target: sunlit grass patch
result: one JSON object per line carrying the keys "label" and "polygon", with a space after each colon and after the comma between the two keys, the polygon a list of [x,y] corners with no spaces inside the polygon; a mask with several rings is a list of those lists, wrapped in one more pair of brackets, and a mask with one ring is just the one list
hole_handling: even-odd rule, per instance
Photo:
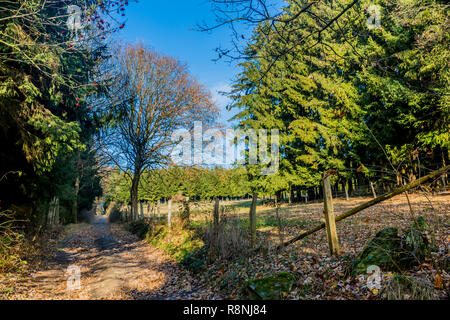
{"label": "sunlit grass patch", "polygon": [[183,228],[177,224],[176,224],[170,228],[166,225],[160,225],[155,228],[153,234],[148,236],[149,242],[156,247],[161,249],[178,263],[181,263],[187,256],[192,255],[195,251],[200,249],[204,246],[204,242],[200,239],[194,229],[187,228]]}

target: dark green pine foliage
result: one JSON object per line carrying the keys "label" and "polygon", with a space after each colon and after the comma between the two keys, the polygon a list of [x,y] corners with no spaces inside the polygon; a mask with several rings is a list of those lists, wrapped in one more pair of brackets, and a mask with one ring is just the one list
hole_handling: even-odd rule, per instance
{"label": "dark green pine foliage", "polygon": [[[360,103],[366,111],[364,120],[388,155],[389,159],[404,178],[412,179],[425,171],[418,166],[436,168],[445,165],[450,144],[450,127],[449,122],[450,110],[449,89],[450,69],[448,64],[450,59],[449,42],[449,8],[445,1],[433,1],[421,0],[407,1],[398,0],[394,1],[376,1],[381,8],[381,28],[368,30],[352,40],[355,47],[351,60],[357,70],[354,80],[354,84],[360,92]],[[391,169],[384,154],[369,132],[358,150],[365,163],[373,163]],[[365,22],[360,17],[359,24]]]}
{"label": "dark green pine foliage", "polygon": [[[92,100],[94,96],[101,95],[102,87],[92,82],[96,75],[96,66],[103,58],[107,46],[98,39],[85,45],[75,44],[66,26],[67,14],[67,3],[61,2],[27,1],[6,1],[0,5],[0,95],[0,157],[2,165],[0,167],[0,210],[11,209],[15,211],[18,219],[31,220],[30,226],[44,224],[48,203],[54,196],[58,197],[62,206],[81,208],[91,208],[92,197],[100,194],[94,158],[89,147],[92,143],[92,138],[102,121],[95,115]],[[77,1],[70,3],[82,7],[88,4],[87,12],[95,9],[97,1]],[[68,212],[68,217],[62,217],[67,223],[74,220]],[[86,34],[94,31],[87,29]]]}
{"label": "dark green pine foliage", "polygon": [[[333,33],[323,32],[321,36],[321,44],[317,44],[317,39],[311,38],[305,41],[285,54],[273,64],[266,57],[276,55],[281,42],[291,43],[291,37],[306,37],[312,30],[320,27],[314,19],[307,15],[300,15],[291,27],[297,30],[295,34],[289,33],[283,34],[267,26],[261,26],[254,37],[254,43],[248,47],[256,53],[254,58],[240,65],[244,68],[234,89],[235,106],[242,110],[236,117],[242,128],[265,129],[277,128],[280,130],[281,152],[280,170],[277,175],[279,179],[269,177],[262,179],[267,181],[280,180],[277,184],[279,190],[285,190],[293,186],[305,188],[318,186],[324,171],[331,169],[346,171],[346,162],[353,158],[353,145],[362,135],[359,120],[363,112],[357,103],[358,93],[349,78],[345,77],[349,65],[338,54],[346,51],[344,45],[333,38]],[[331,18],[340,8],[333,10],[321,4],[311,10],[319,12],[326,11]],[[293,15],[300,8],[293,3],[287,10]]]}
{"label": "dark green pine foliage", "polygon": [[[395,184],[396,174],[398,183],[416,178],[422,171],[448,164],[449,129],[448,6],[439,1],[362,1],[344,14],[330,28],[320,32],[325,21],[329,21],[351,2],[346,0],[312,5],[308,12],[300,15],[288,25],[260,25],[248,46],[249,59],[240,65],[243,69],[235,85],[232,96],[241,112],[236,117],[241,128],[280,128],[281,142],[280,189],[285,188],[284,182],[294,189],[319,186],[321,176],[325,170],[334,169],[339,171],[338,179],[345,185],[349,179],[360,185],[376,182]],[[381,8],[381,28],[369,29],[366,23],[368,16],[367,7],[374,4]],[[302,8],[292,1],[287,7],[285,17],[294,16]],[[258,182],[253,186],[262,189],[261,180],[257,169],[252,173]]]}

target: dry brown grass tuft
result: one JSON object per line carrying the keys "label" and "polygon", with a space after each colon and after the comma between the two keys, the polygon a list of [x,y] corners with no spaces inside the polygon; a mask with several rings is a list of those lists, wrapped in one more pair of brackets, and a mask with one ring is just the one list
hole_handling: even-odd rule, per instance
{"label": "dry brown grass tuft", "polygon": [[433,284],[425,277],[412,277],[401,275],[396,275],[389,280],[386,284],[384,290],[383,288],[382,297],[383,299],[392,300],[433,300],[437,298],[434,293]]}
{"label": "dry brown grass tuft", "polygon": [[212,223],[209,224],[206,230],[205,238],[205,242],[209,250],[210,256],[221,259],[228,259],[242,256],[249,252],[250,245],[247,231],[242,229],[239,219],[223,215],[217,226]]}

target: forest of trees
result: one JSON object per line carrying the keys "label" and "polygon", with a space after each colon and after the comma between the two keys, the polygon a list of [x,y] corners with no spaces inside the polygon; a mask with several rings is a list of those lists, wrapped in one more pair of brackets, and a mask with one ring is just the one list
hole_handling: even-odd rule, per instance
{"label": "forest of trees", "polygon": [[[323,25],[315,16],[332,19],[347,2],[335,2],[332,7],[325,3],[312,5],[302,14],[304,8],[295,2],[285,7],[282,18],[299,15],[295,20],[277,23],[261,22],[248,42],[240,73],[229,96],[233,101],[229,108],[237,108],[237,129],[279,129],[281,133],[281,150],[280,169],[275,175],[261,176],[258,166],[230,169],[159,169],[151,171],[165,157],[152,152],[137,168],[124,158],[124,170],[135,168],[138,177],[147,169],[139,191],[139,201],[167,198],[181,191],[191,198],[240,197],[254,193],[272,196],[282,192],[294,201],[301,201],[300,192],[307,189],[310,199],[319,199],[322,193],[320,183],[323,172],[332,169],[340,173],[332,178],[336,194],[361,194],[360,189],[371,190],[374,195],[414,180],[449,163],[449,123],[448,12],[445,4],[435,1],[417,1],[405,4],[401,1],[381,1],[383,27],[369,30],[365,26],[364,3],[358,3],[334,25],[320,32],[320,38],[307,36]],[[120,152],[128,146],[105,147],[105,129],[120,123],[121,110],[106,109],[106,103],[119,106],[136,93],[143,102],[151,92],[133,93],[136,88],[118,95],[120,71],[112,72],[109,66],[120,64],[120,59],[112,59],[104,36],[124,26],[106,23],[103,16],[124,12],[113,8],[114,2],[106,2],[99,6],[93,1],[89,11],[91,26],[79,36],[87,38],[75,44],[65,28],[67,17],[62,3],[50,2],[42,9],[25,0],[22,5],[7,3],[3,7],[1,66],[2,73],[1,106],[2,136],[1,209],[14,211],[17,219],[30,219],[32,226],[45,226],[49,207],[57,198],[61,207],[60,218],[65,223],[76,222],[78,213],[84,209],[90,209],[95,198],[102,195],[100,179],[105,163],[119,164]],[[197,96],[195,113],[212,108],[198,99],[209,99]],[[188,126],[196,118],[181,114],[177,121]],[[132,200],[120,191],[107,196],[127,202]],[[170,180],[173,171],[180,171],[190,179]],[[198,119],[208,120],[214,112],[200,112]],[[99,150],[111,152],[113,161],[99,154]],[[123,62],[124,71],[131,74],[133,65]],[[143,145],[135,147],[135,156],[144,150]],[[137,179],[132,185],[136,196],[139,183]],[[153,126],[161,126],[161,120],[153,118]],[[169,140],[168,132],[158,140]],[[305,39],[297,45],[295,38]],[[114,56],[127,56],[114,51]],[[115,141],[131,141],[116,137]],[[176,126],[167,126],[167,132]]]}
{"label": "forest of trees", "polygon": [[[279,179],[269,178],[274,191],[319,186],[322,173],[331,169],[339,171],[338,183],[351,191],[359,185],[374,184],[384,191],[390,186],[411,182],[426,173],[448,164],[449,152],[449,121],[448,14],[443,3],[420,1],[404,4],[400,1],[380,1],[383,8],[383,28],[368,30],[363,28],[367,18],[359,14],[362,9],[347,13],[342,21],[321,33],[320,42],[312,38],[293,48],[274,63],[269,59],[291,38],[307,36],[311,29],[320,28],[321,22],[313,19],[318,13],[334,17],[341,8],[335,0],[335,6],[316,4],[310,10],[312,15],[301,15],[287,31],[265,23],[255,31],[252,44],[247,48],[249,58],[241,64],[242,71],[231,95],[240,112],[236,117],[240,127],[259,129],[280,128],[282,155],[280,163]],[[294,16],[301,8],[293,2],[286,10],[285,16]]]}
{"label": "forest of trees", "polygon": [[[221,170],[184,169],[201,180],[219,181],[226,189],[217,186],[197,188],[180,179],[173,184],[167,183],[166,177],[155,180],[162,172],[182,169],[167,169],[146,173],[154,183],[151,188],[142,185],[141,200],[169,197],[181,191],[194,198],[239,197],[255,192],[268,195],[284,192],[292,193],[291,198],[299,202],[300,190],[308,190],[311,198],[321,198],[320,184],[322,173],[330,168],[340,173],[333,178],[336,191],[351,193],[360,186],[383,192],[394,186],[413,181],[427,173],[449,163],[449,123],[448,12],[443,2],[419,0],[406,4],[401,1],[381,1],[383,28],[369,30],[364,27],[367,17],[358,13],[363,10],[364,3],[358,3],[334,25],[320,33],[320,39],[308,36],[312,30],[319,29],[323,23],[314,17],[330,18],[338,14],[346,2],[315,4],[307,9],[307,14],[297,14],[305,8],[293,1],[284,10],[283,17],[299,16],[288,24],[263,22],[257,27],[246,49],[245,61],[239,64],[242,70],[229,95],[239,112],[235,118],[239,129],[279,129],[281,133],[281,151],[280,170],[274,176],[260,176],[258,166],[248,166],[245,174],[241,169]],[[110,57],[104,37],[124,25],[108,26],[101,16],[123,12],[110,7],[114,2],[106,2],[98,7],[93,1],[90,11],[92,26],[84,34],[86,39],[74,45],[65,29],[66,16],[63,4],[50,1],[42,10],[25,0],[22,5],[10,3],[3,5],[1,68],[2,72],[1,105],[2,137],[1,206],[3,210],[14,208],[18,219],[31,219],[34,225],[44,225],[49,204],[57,198],[63,209],[60,217],[65,223],[77,221],[77,213],[83,209],[90,209],[94,199],[102,195],[99,176],[103,166],[96,137],[105,125],[115,122],[114,115],[106,110],[105,103],[117,103],[117,75],[106,72]],[[299,37],[306,38],[300,44],[286,49],[286,45]],[[230,181],[246,181],[241,184],[224,182],[223,175]],[[120,193],[113,198],[127,199]],[[162,180],[168,188],[158,187]],[[114,91],[114,100],[108,96]]]}
{"label": "forest of trees", "polygon": [[49,224],[47,212],[57,198],[60,205],[59,219],[64,223],[77,222],[78,212],[83,209],[90,209],[95,198],[101,195],[100,178],[100,167],[94,137],[105,122],[101,110],[101,100],[107,93],[107,82],[98,66],[109,57],[105,37],[122,27],[119,23],[106,22],[106,16],[115,16],[120,19],[119,12],[109,0],[97,6],[97,1],[72,1],[72,5],[83,7],[86,14],[83,24],[88,25],[74,42],[74,33],[67,28],[68,15],[67,4],[62,1],[13,1],[1,2],[0,9],[0,49],[0,79],[1,163],[0,208],[14,213],[15,220],[28,221],[25,225],[29,231],[36,231]]}
{"label": "forest of trees", "polygon": [[[333,179],[335,194],[364,194],[368,191],[375,196],[388,191],[397,186],[407,184],[441,167],[445,167],[449,161],[449,84],[448,13],[445,5],[438,2],[419,1],[406,7],[401,1],[380,2],[384,9],[382,17],[386,27],[369,30],[364,27],[368,17],[359,14],[365,4],[356,4],[355,12],[349,12],[336,26],[322,32],[320,40],[312,38],[293,48],[274,62],[273,58],[286,43],[295,43],[294,37],[306,37],[312,30],[320,28],[321,22],[313,18],[320,13],[330,18],[338,14],[346,2],[331,7],[327,3],[315,5],[309,9],[311,15],[301,15],[286,28],[277,28],[276,24],[262,23],[255,31],[244,62],[240,64],[242,70],[229,95],[233,102],[230,108],[236,108],[239,112],[234,119],[238,122],[237,129],[279,129],[281,134],[281,152],[280,169],[276,175],[261,176],[259,166],[247,166],[246,175],[240,169],[214,170],[185,169],[188,175],[202,181],[204,172],[217,187],[207,187],[211,182],[192,182],[183,175],[158,172],[149,175],[161,177],[142,186],[141,199],[155,201],[158,197],[167,198],[181,191],[191,198],[240,197],[254,192],[270,196],[283,192],[291,193],[292,201],[301,201],[300,191],[308,191],[310,200],[322,198],[321,181],[323,173],[328,170],[339,171]],[[295,2],[285,9],[284,17],[295,16],[302,8]],[[243,181],[242,185],[231,186],[223,181],[232,181]],[[437,185],[444,186],[448,183],[444,177]],[[165,187],[163,181],[174,181]],[[149,196],[145,190],[152,190],[153,196]],[[190,185],[197,185],[193,193]]]}
{"label": "forest of trees", "polygon": [[[0,258],[12,230],[31,236],[42,234],[54,226],[78,223],[101,201],[106,209],[112,203],[130,207],[130,220],[139,220],[139,203],[156,203],[180,195],[194,201],[253,199],[250,209],[252,248],[255,244],[257,199],[270,198],[277,204],[283,202],[294,203],[324,199],[323,181],[325,173],[330,172],[333,197],[369,196],[374,198],[411,183],[450,164],[450,61],[449,4],[442,0],[285,1],[279,15],[273,16],[245,1],[211,1],[218,12],[218,26],[231,24],[234,35],[243,47],[242,51],[217,50],[220,59],[229,58],[240,67],[230,89],[228,110],[237,112],[231,122],[236,130],[279,130],[280,144],[279,170],[269,176],[260,173],[272,163],[241,165],[237,163],[224,167],[211,165],[177,166],[172,163],[169,152],[178,144],[169,137],[179,127],[192,132],[195,121],[202,121],[204,126],[223,129],[217,120],[219,110],[208,89],[191,75],[186,64],[141,44],[112,42],[110,37],[124,29],[128,1],[73,0],[69,3],[83,10],[82,29],[70,28],[66,1],[0,1]],[[368,27],[368,7],[375,4],[380,8],[381,26]],[[432,191],[446,190],[449,180],[447,172],[428,184]],[[250,38],[240,35],[234,24],[240,22],[254,24]],[[270,154],[274,146],[267,142],[263,151]],[[201,31],[212,31],[217,27],[201,26]],[[244,15],[233,20],[233,13]]]}

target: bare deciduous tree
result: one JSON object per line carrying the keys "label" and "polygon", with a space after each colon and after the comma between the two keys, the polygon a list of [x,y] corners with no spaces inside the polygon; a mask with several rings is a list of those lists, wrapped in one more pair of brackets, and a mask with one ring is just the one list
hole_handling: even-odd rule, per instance
{"label": "bare deciduous tree", "polygon": [[119,49],[113,65],[117,76],[111,89],[115,98],[110,111],[112,115],[107,137],[108,142],[104,151],[110,154],[112,161],[130,175],[132,182],[130,193],[131,197],[132,218],[138,217],[138,192],[139,182],[143,171],[170,163],[169,155],[176,142],[171,140],[171,136],[174,130],[181,128],[191,130],[195,121],[212,122],[218,110],[212,102],[210,92],[189,74],[186,66],[175,59],[138,45],[133,46],[129,45]]}

